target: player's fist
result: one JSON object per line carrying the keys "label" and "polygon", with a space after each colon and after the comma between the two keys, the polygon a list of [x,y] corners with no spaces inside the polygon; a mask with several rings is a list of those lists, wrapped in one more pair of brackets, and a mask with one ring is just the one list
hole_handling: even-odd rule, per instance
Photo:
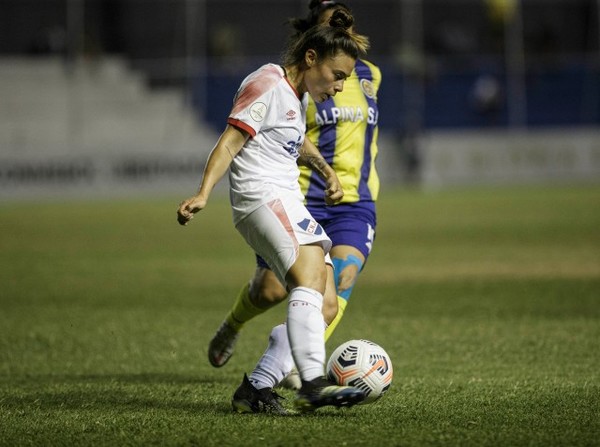
{"label": "player's fist", "polygon": [[203,209],[206,205],[206,200],[197,196],[182,201],[177,211],[177,221],[182,225],[186,225],[194,216],[198,212]]}
{"label": "player's fist", "polygon": [[336,175],[326,181],[325,197],[325,201],[327,205],[333,205],[341,201],[344,195],[343,189]]}

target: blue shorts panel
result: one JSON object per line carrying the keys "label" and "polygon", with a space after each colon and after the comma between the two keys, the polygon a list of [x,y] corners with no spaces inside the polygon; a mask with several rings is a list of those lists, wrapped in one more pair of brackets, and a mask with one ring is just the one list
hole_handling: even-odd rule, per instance
{"label": "blue shorts panel", "polygon": [[257,267],[259,267],[271,270],[270,266],[266,263],[266,262],[260,255],[256,254],[255,253]]}
{"label": "blue shorts panel", "polygon": [[321,224],[332,241],[333,246],[342,245],[348,245],[354,247],[362,253],[366,260],[370,254],[375,237],[376,219],[375,203],[369,202],[370,203],[344,204],[328,207],[308,207],[314,218]]}

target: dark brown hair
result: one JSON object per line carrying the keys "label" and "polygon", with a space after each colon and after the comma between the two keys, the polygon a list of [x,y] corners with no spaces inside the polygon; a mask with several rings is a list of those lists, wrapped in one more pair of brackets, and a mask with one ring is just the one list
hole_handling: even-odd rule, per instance
{"label": "dark brown hair", "polygon": [[289,19],[289,23],[295,31],[294,37],[297,37],[311,28],[319,24],[321,14],[325,11],[332,9],[342,9],[352,15],[352,11],[346,4],[332,0],[311,0],[309,7],[309,12],[305,18],[295,18]]}
{"label": "dark brown hair", "polygon": [[366,53],[369,47],[369,41],[367,37],[356,33],[350,30],[354,23],[354,18],[351,13],[343,9],[339,9],[334,11],[328,23],[314,26],[292,40],[282,57],[282,63],[284,66],[300,64],[304,59],[306,52],[310,49],[315,50],[318,58],[323,58],[329,56],[335,56],[340,51],[356,60],[362,54]]}

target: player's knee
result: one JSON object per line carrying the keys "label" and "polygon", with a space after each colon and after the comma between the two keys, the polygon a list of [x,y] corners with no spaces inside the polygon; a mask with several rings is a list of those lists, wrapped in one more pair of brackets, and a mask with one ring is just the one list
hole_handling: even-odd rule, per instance
{"label": "player's knee", "polygon": [[284,287],[279,282],[271,281],[253,281],[253,282],[250,288],[250,296],[253,303],[260,307],[269,307],[283,301],[287,297],[287,293]]}
{"label": "player's knee", "polygon": [[337,292],[339,296],[346,300],[348,300],[363,265],[363,261],[356,256],[352,255],[349,255],[344,259],[336,257],[333,258],[335,281]]}
{"label": "player's knee", "polygon": [[260,289],[260,294],[264,302],[267,302],[272,304],[276,304],[286,299],[287,293],[283,286],[279,285],[268,285]]}
{"label": "player's knee", "polygon": [[324,253],[321,247],[316,245],[309,245],[305,246],[301,246],[298,257],[287,273],[285,278],[287,285],[290,290],[299,287],[305,287],[310,288],[324,295],[327,278],[327,270],[325,262],[323,262]]}
{"label": "player's knee", "polygon": [[262,308],[268,308],[273,306],[284,300],[287,296],[287,292],[275,275],[270,269],[258,266],[254,276],[250,282],[249,289],[249,293],[250,301],[256,306]]}
{"label": "player's knee", "polygon": [[320,267],[308,269],[303,271],[296,268],[289,271],[286,277],[287,282],[290,289],[298,287],[305,287],[313,289],[324,295],[327,278],[327,273],[324,265],[322,268]]}
{"label": "player's knee", "polygon": [[342,292],[352,288],[356,282],[359,272],[358,266],[354,264],[346,265],[342,270],[339,275],[339,279],[338,288],[340,292]]}

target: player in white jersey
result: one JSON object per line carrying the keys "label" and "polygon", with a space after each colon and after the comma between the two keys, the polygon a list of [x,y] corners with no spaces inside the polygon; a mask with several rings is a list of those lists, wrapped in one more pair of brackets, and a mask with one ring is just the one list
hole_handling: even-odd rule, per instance
{"label": "player in white jersey", "polygon": [[[305,109],[297,91],[290,83],[282,66],[267,64],[250,75],[243,81],[234,101],[234,106],[228,119],[229,124],[245,131],[251,136],[232,162],[230,168],[230,194],[234,224],[252,247],[267,254],[267,261],[284,284],[286,274],[297,258],[299,245],[320,244],[326,254],[330,250],[331,242],[323,230],[316,223],[302,203],[303,196],[298,185],[299,172],[296,161],[304,142],[305,126]],[[292,224],[305,221],[304,227]],[[254,231],[257,227],[266,229],[261,232]],[[289,234],[290,230],[295,234],[292,238]],[[338,188],[337,181],[333,185]],[[270,247],[278,247],[276,251]]]}
{"label": "player in white jersey", "polygon": [[[287,321],[287,334],[294,361],[302,379],[302,386],[294,403],[301,411],[310,411],[324,405],[351,406],[364,400],[365,394],[357,388],[337,386],[327,381],[324,375],[325,358],[324,321],[321,312],[327,277],[325,257],[331,245],[330,240],[302,203],[303,198],[298,185],[298,159],[307,163],[326,180],[325,196],[333,203],[344,197],[337,176],[312,143],[304,138],[306,93],[317,102],[322,102],[343,89],[343,82],[351,74],[356,60],[368,47],[368,39],[351,31],[354,17],[342,11],[332,15],[329,25],[319,26],[303,34],[286,52],[282,67],[267,64],[246,78],[238,92],[225,130],[208,158],[198,193],[180,204],[178,211],[178,222],[184,226],[206,205],[211,191],[230,167],[230,192],[234,223],[251,248],[265,260],[289,290]],[[258,411],[265,408],[280,413],[286,412],[272,388],[256,389],[244,381],[234,396],[233,405],[235,411]]]}
{"label": "player in white jersey", "polygon": [[304,139],[305,129],[305,108],[296,90],[286,77],[283,67],[273,64],[267,64],[247,77],[242,83],[235,100],[233,109],[229,115],[228,123],[245,131],[251,136],[244,148],[232,161],[230,174],[231,200],[234,213],[234,224],[236,224],[259,206],[276,198],[285,193],[302,200],[302,196],[298,184],[299,171],[295,165]]}

